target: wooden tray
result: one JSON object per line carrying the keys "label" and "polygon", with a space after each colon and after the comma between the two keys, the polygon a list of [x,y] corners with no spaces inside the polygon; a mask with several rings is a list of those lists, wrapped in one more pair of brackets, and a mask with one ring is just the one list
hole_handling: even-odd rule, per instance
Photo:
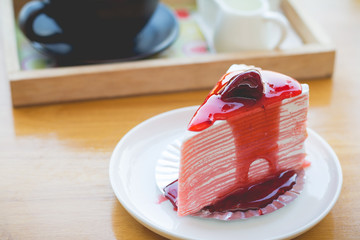
{"label": "wooden tray", "polygon": [[[204,56],[167,59],[153,59],[119,63],[50,68],[38,70],[25,71],[20,69],[17,45],[15,37],[15,16],[25,1],[17,0],[13,2],[9,0],[3,0],[0,12],[3,34],[7,73],[11,88],[13,106],[24,106],[82,100],[118,97],[134,95],[159,93],[200,89],[211,88],[231,64],[242,63],[281,72],[300,80],[304,79],[330,77],[334,69],[335,49],[328,38],[317,24],[299,8],[296,0],[283,0],[282,7],[284,12],[293,27],[304,43],[301,47],[284,50],[247,52],[224,54],[211,54]],[[169,0],[165,3],[181,2],[179,0]]]}

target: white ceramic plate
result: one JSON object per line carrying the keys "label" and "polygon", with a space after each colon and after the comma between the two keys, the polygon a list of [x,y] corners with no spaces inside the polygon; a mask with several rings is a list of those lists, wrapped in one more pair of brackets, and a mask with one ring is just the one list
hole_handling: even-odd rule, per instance
{"label": "white ceramic plate", "polygon": [[134,218],[153,231],[168,238],[196,239],[280,239],[294,237],[310,229],[326,216],[337,200],[341,190],[342,180],[341,166],[336,155],[329,145],[317,134],[309,128],[306,143],[308,158],[311,162],[311,166],[306,169],[306,181],[303,191],[300,196],[287,206],[270,214],[243,220],[225,222],[212,219],[203,219],[195,217],[178,217],[169,201],[158,204],[160,193],[155,178],[155,169],[157,161],[165,148],[176,139],[180,138],[184,132],[190,119],[196,110],[197,106],[170,111],[156,116],[145,121],[134,128],[123,137],[116,147],[111,158],[109,171],[112,188],[120,202]]}

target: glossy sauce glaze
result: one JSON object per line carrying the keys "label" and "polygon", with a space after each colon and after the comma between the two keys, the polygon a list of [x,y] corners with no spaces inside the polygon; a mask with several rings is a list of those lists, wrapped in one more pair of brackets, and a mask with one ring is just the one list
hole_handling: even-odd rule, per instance
{"label": "glossy sauce glaze", "polygon": [[[252,209],[259,209],[264,207],[271,203],[287,191],[291,190],[296,183],[296,181],[298,174],[296,171],[291,170],[289,171],[285,171],[265,181],[257,183],[247,187],[238,189],[229,195],[222,198],[212,205],[204,207],[202,210],[213,212],[236,211],[246,211]],[[173,205],[175,210],[177,210],[178,181],[176,180],[164,188],[164,194],[166,198],[170,200]]]}
{"label": "glossy sauce glaze", "polygon": [[264,108],[271,103],[299,95],[302,91],[301,86],[296,80],[288,76],[275,72],[263,70],[260,72],[256,70],[243,71],[236,71],[225,74],[210,93],[195,114],[190,122],[188,129],[190,131],[201,131],[209,127],[217,120],[227,120],[241,111],[245,111],[251,108],[262,105]]}

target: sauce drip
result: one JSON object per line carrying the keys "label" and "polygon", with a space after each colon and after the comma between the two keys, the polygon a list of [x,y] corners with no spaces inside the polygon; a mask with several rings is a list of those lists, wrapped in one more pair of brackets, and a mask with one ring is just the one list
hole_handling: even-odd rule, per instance
{"label": "sauce drip", "polygon": [[[212,205],[208,206],[202,209],[212,212],[237,211],[246,211],[252,209],[259,209],[264,207],[276,200],[279,196],[292,189],[296,182],[298,174],[295,170],[291,170],[289,171],[285,171],[265,181],[251,185],[247,187],[241,188],[222,198]],[[165,197],[170,200],[173,205],[175,210],[177,210],[178,181],[176,180],[164,188]]]}

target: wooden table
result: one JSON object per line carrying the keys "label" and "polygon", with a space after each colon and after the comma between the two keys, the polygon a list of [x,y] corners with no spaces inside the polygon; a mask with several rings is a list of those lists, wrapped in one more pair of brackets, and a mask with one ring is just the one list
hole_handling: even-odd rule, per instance
{"label": "wooden table", "polygon": [[[110,187],[108,173],[110,155],[118,140],[128,131],[136,125],[154,115],[173,109],[201,103],[208,91],[199,91],[84,102],[12,109],[9,90],[4,71],[4,60],[1,56],[0,64],[0,239],[163,239],[134,220],[119,203]],[[315,1],[307,0],[302,2],[308,13],[321,23],[336,45],[337,51],[335,71],[332,79],[311,79],[306,81],[310,86],[311,96],[308,125],[326,139],[338,155],[343,169],[344,181],[341,195],[337,203],[327,217],[311,230],[299,237],[299,239],[359,239],[360,233],[360,81],[360,0],[331,1],[321,0]]]}

